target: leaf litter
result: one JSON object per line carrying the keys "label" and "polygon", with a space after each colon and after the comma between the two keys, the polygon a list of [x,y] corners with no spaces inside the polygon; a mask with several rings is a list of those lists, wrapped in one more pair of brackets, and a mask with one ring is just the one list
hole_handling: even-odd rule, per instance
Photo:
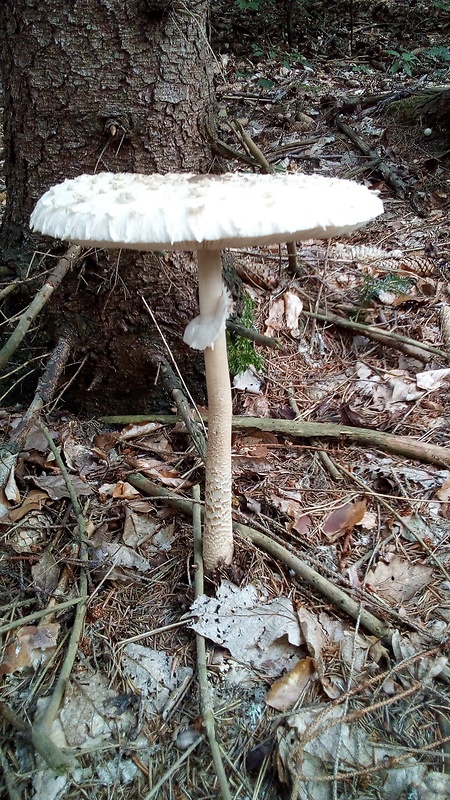
{"label": "leaf litter", "polygon": [[[450,468],[422,463],[343,439],[307,439],[252,429],[235,431],[233,463],[237,519],[272,535],[324,577],[390,625],[386,640],[371,635],[360,622],[299,578],[289,566],[238,538],[235,564],[194,600],[190,523],[162,501],[147,498],[126,479],[135,469],[184,498],[202,473],[183,428],[150,421],[112,427],[66,417],[50,417],[51,436],[61,451],[72,485],[91,526],[86,566],[89,597],[76,665],[50,732],[56,745],[90,753],[69,776],[55,776],[38,755],[31,793],[35,800],[80,796],[110,797],[119,790],[130,798],[146,792],[163,777],[159,798],[217,796],[216,777],[206,745],[202,743],[194,641],[195,631],[207,638],[209,678],[218,738],[232,765],[227,774],[235,796],[316,800],[339,798],[445,799],[448,795],[448,668],[445,652],[450,617],[449,542]],[[341,424],[406,436],[448,448],[450,373],[443,355],[383,347],[370,338],[370,326],[446,351],[438,311],[449,303],[447,280],[439,272],[448,255],[447,211],[422,163],[423,138],[413,143],[419,160],[415,167],[430,206],[426,219],[396,197],[373,172],[365,180],[384,195],[386,215],[370,229],[337,244],[302,243],[302,280],[279,269],[280,248],[261,248],[254,254],[236,253],[238,272],[255,301],[255,325],[264,333],[282,339],[284,352],[266,351],[262,374],[245,376],[235,397],[235,411],[245,416]],[[5,642],[0,665],[5,702],[29,719],[38,717],[52,692],[73,620],[71,607],[52,612],[59,603],[77,601],[80,560],[67,484],[38,425],[29,428],[21,453],[6,451],[1,460],[2,598]],[[248,127],[263,150],[289,146],[278,166],[296,171],[299,132],[314,139],[301,153],[321,173],[345,176],[362,162],[345,139],[329,131],[323,108],[354,91],[364,98],[364,72],[351,70],[348,58],[336,59],[332,75],[319,60],[312,71],[261,57],[250,75],[246,61],[229,52],[226,79],[217,89],[227,115],[248,118]],[[350,121],[378,147],[387,129],[401,150],[408,132],[361,108]],[[354,331],[309,314],[326,310],[368,326]],[[31,768],[24,746],[8,735],[6,741],[23,775]],[[262,103],[260,81],[270,79],[286,101]],[[15,409],[0,421],[6,444],[23,418]],[[392,77],[364,64],[381,93],[396,87]],[[259,783],[245,758],[260,750]],[[192,744],[194,748],[173,779],[168,771]],[[48,616],[13,628],[25,615],[45,611]],[[303,111],[295,110],[300,82]]]}

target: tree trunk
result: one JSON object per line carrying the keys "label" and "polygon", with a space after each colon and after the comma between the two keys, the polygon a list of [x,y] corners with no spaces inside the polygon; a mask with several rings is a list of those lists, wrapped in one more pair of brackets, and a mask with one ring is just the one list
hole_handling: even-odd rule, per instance
{"label": "tree trunk", "polygon": [[[183,3],[153,0],[69,0],[2,0],[0,7],[0,60],[5,98],[5,166],[7,202],[1,233],[4,262],[22,278],[29,269],[30,256],[37,244],[28,229],[29,214],[40,195],[53,184],[85,172],[107,171],[152,172],[185,171],[204,172],[211,169],[210,133],[214,131],[215,107],[210,54],[206,30],[207,0],[187,0]],[[71,392],[72,401],[85,410],[149,408],[150,395],[156,396],[153,385],[154,371],[150,358],[155,342],[163,345],[142,299],[150,305],[184,374],[197,383],[201,364],[180,342],[183,328],[195,309],[195,262],[189,257],[94,253],[88,254],[56,292],[40,324],[32,346],[49,348],[67,329],[77,342],[74,361],[88,356]],[[47,239],[39,248],[47,251],[52,245]],[[17,307],[23,307],[24,296],[17,299]]]}

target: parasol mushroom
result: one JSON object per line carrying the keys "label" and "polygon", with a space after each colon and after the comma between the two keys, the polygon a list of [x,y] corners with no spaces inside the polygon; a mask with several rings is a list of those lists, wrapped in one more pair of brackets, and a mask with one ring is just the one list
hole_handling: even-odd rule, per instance
{"label": "parasol mushroom", "polygon": [[315,238],[324,239],[351,232],[381,214],[383,209],[381,200],[366,188],[353,182],[313,175],[257,175],[251,174],[195,175],[189,173],[158,175],[98,173],[66,180],[48,190],[38,202],[31,216],[31,229],[60,239],[101,248],[124,248],[145,251],[168,249],[197,251],[198,265],[199,315],[188,325],[183,340],[194,349],[204,350],[208,401],[208,438],[205,481],[205,518],[203,544],[205,568],[210,571],[222,563],[231,563],[233,551],[231,504],[232,495],[231,444],[232,402],[226,350],[225,326],[230,307],[228,293],[222,282],[221,249]]}

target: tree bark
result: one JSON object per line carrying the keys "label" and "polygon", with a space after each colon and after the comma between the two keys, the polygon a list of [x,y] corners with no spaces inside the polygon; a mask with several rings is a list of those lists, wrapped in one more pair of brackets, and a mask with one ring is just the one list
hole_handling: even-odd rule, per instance
{"label": "tree bark", "polygon": [[[206,28],[208,4],[205,0],[191,0],[156,3],[149,0],[69,0],[2,0],[0,7],[0,61],[5,99],[5,168],[7,204],[0,235],[4,264],[21,277],[29,273],[31,256],[37,240],[29,234],[28,219],[35,202],[49,186],[82,173],[101,171],[158,172],[181,171],[205,172],[211,169],[210,135],[214,131],[215,109],[212,69]],[[90,355],[71,392],[73,403],[90,411],[106,407],[120,409],[135,407],[149,407],[154,375],[148,354],[155,341],[161,341],[142,302],[144,296],[154,312],[182,369],[197,383],[202,364],[180,342],[185,323],[195,312],[195,262],[191,257],[147,256],[125,253],[91,253],[61,286],[45,314],[33,344],[52,345],[67,328],[77,343],[74,359]],[[11,313],[24,306],[24,297],[11,301]],[[51,248],[48,239],[40,247]]]}

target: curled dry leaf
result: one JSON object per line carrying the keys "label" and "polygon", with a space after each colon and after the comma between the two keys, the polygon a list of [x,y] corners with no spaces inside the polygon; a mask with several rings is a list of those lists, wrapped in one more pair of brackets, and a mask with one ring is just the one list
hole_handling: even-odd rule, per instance
{"label": "curled dry leaf", "polygon": [[285,311],[286,327],[291,335],[296,338],[300,336],[299,325],[299,317],[303,307],[303,302],[298,295],[293,292],[286,292],[284,296],[285,306]]}
{"label": "curled dry leaf", "polygon": [[284,319],[285,305],[283,297],[274,301],[270,309],[269,314],[265,321],[266,328],[265,331],[265,335],[272,337],[276,337],[278,333],[284,326]]}
{"label": "curled dry leaf", "polygon": [[323,531],[330,543],[335,541],[344,534],[351,531],[354,527],[362,521],[366,510],[366,499],[354,503],[349,502],[334,510],[328,517],[323,525]]}
{"label": "curled dry leaf", "polygon": [[[112,498],[130,499],[134,499],[140,497],[140,493],[131,484],[122,481],[118,481],[114,486],[112,492]],[[111,494],[110,489],[111,485],[109,483],[100,489],[108,487],[108,488],[105,494]]]}
{"label": "curled dry leaf", "polygon": [[136,423],[130,424],[123,428],[119,436],[120,440],[125,441],[135,439],[154,432],[161,429],[162,425],[160,423],[150,422],[143,422],[141,423]]}
{"label": "curled dry leaf", "polygon": [[450,501],[450,475],[440,487],[436,492],[436,497],[437,499],[446,503]]}
{"label": "curled dry leaf", "polygon": [[128,458],[128,464],[148,477],[155,478],[165,485],[177,488],[188,488],[191,484],[184,479],[180,477],[179,472],[165,463],[158,460],[144,457]]}
{"label": "curled dry leaf", "polygon": [[0,674],[5,675],[29,667],[35,669],[41,664],[48,660],[56,646],[60,626],[57,622],[35,626],[28,626],[16,629],[6,647],[3,660],[0,665]]}
{"label": "curled dry leaf", "polygon": [[265,697],[266,704],[275,709],[284,712],[292,708],[308,685],[315,670],[313,659],[311,657],[307,657],[299,660],[293,669],[274,682]]}
{"label": "curled dry leaf", "polygon": [[32,489],[25,497],[22,503],[16,508],[9,510],[9,517],[15,522],[20,521],[27,513],[34,511],[40,511],[45,504],[49,502],[49,495],[44,491],[36,489],[37,490]]}

